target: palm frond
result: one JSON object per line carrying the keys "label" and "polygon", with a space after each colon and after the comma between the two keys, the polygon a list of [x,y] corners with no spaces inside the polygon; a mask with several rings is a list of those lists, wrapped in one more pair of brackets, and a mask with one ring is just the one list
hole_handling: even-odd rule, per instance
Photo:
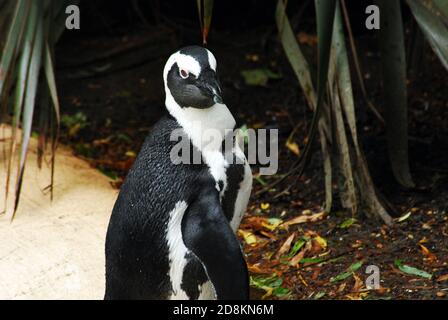
{"label": "palm frond", "polygon": [[415,186],[410,173],[408,151],[407,83],[404,35],[404,30],[401,13],[401,7],[400,0],[380,0],[378,2],[381,12],[381,25],[379,34],[380,38],[381,59],[383,79],[383,86],[385,105],[385,111],[386,129],[388,152],[392,170],[396,180],[403,186],[409,188]]}
{"label": "palm frond", "polygon": [[446,69],[448,70],[448,2],[443,0],[432,0],[434,1],[426,0],[427,1],[419,0],[406,0],[417,22],[429,43]]}
{"label": "palm frond", "polygon": [[206,45],[211,23],[212,15],[214,0],[197,0],[197,4],[198,12],[199,17],[202,36],[203,45]]}
{"label": "palm frond", "polygon": [[[13,170],[13,163],[17,157],[17,175],[15,179],[15,186],[13,218],[19,204],[22,184],[30,138],[33,127],[33,120],[36,110],[36,106],[40,106],[39,111],[39,154],[38,161],[40,161],[46,144],[46,136],[48,132],[54,132],[52,139],[52,178],[54,167],[54,154],[56,149],[60,116],[60,107],[57,92],[53,62],[53,47],[64,27],[64,22],[61,18],[68,1],[45,0],[41,2],[28,0],[20,0],[0,12],[0,20],[10,17],[6,26],[7,33],[5,41],[1,43],[2,55],[0,59],[0,96],[3,97],[2,101],[7,101],[9,96],[15,97],[11,103],[12,117],[11,121],[12,127],[11,149],[8,156],[7,177],[5,195],[6,201],[9,197],[9,192]],[[52,116],[55,116],[56,130],[48,130]],[[49,113],[49,106],[50,102],[53,107],[53,112]],[[7,107],[3,112],[8,113]],[[4,113],[2,119],[6,117]]]}

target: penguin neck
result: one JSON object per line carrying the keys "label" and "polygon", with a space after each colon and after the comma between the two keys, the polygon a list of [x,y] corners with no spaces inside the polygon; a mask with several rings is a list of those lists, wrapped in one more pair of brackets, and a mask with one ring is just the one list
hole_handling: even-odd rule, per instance
{"label": "penguin neck", "polygon": [[168,111],[176,120],[186,133],[195,147],[202,151],[215,151],[221,148],[225,136],[229,131],[234,129],[236,123],[234,118],[230,111],[225,104],[217,104],[205,109],[201,109],[190,107],[181,108],[169,92],[167,92],[165,104]]}

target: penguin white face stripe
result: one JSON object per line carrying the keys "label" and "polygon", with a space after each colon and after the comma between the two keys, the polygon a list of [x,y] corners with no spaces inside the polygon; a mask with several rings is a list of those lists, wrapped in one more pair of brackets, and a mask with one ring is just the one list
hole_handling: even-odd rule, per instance
{"label": "penguin white face stripe", "polygon": [[216,71],[217,66],[217,62],[213,54],[208,50],[207,51],[208,57],[208,61],[211,69],[215,71]]}
{"label": "penguin white face stripe", "polygon": [[165,85],[167,82],[167,76],[169,71],[176,62],[179,68],[187,71],[197,77],[200,75],[201,71],[201,67],[199,62],[191,56],[177,52],[170,56],[170,57],[165,65],[163,74]]}

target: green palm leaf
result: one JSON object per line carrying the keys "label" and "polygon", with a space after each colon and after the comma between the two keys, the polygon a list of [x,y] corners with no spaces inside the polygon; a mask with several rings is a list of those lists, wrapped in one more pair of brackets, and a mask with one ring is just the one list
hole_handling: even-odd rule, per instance
{"label": "green palm leaf", "polygon": [[439,0],[430,1],[410,0],[406,0],[418,24],[424,33],[426,38],[433,49],[446,69],[448,70],[448,2]]}
{"label": "green palm leaf", "polygon": [[[54,164],[54,158],[59,128],[60,110],[54,73],[52,48],[60,32],[55,35],[54,30],[63,30],[64,26],[61,13],[64,13],[67,1],[46,0],[42,2],[25,0],[20,0],[13,6],[9,6],[9,10],[0,12],[0,18],[11,15],[11,20],[6,26],[8,31],[5,42],[2,46],[2,55],[0,61],[0,96],[7,97],[12,94],[14,98],[12,105],[12,129],[11,150],[8,157],[6,189],[5,194],[7,199],[12,174],[13,160],[18,152],[17,176],[15,182],[15,193],[13,218],[19,204],[21,190],[27,155],[33,124],[33,118],[39,90],[43,90],[40,94],[40,135],[38,149],[38,161],[41,160],[42,153],[45,145],[47,128],[50,121],[47,105],[51,102],[56,120],[56,130],[52,140],[51,187],[53,182]],[[19,136],[19,128],[23,129]],[[13,87],[15,92],[10,92]],[[14,80],[15,86],[11,85]],[[40,83],[41,79],[46,81]]]}
{"label": "green palm leaf", "polygon": [[406,71],[406,66],[404,36],[400,0],[379,0],[378,2],[381,12],[380,44],[385,104],[385,111],[386,129],[388,152],[392,170],[396,180],[402,185],[409,188],[414,186],[409,167],[408,148],[408,131]]}

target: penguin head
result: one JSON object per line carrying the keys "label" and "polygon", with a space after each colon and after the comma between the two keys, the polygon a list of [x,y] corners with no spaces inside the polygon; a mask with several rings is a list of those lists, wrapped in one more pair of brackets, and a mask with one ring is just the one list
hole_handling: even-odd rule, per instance
{"label": "penguin head", "polygon": [[217,77],[216,60],[213,54],[205,48],[198,46],[190,46],[181,49],[170,56],[164,68],[164,81],[167,100],[167,105],[173,98],[177,105],[184,109],[190,107],[201,109],[209,108],[217,104],[223,104],[220,85]]}

